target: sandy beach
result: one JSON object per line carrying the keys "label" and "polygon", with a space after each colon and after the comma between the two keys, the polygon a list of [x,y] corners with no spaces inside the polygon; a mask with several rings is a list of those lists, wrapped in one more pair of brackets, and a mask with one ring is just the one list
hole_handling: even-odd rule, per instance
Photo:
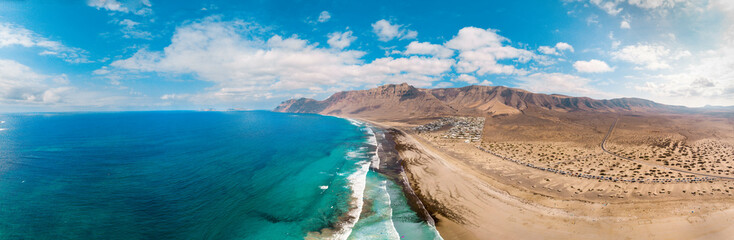
{"label": "sandy beach", "polygon": [[[428,211],[435,217],[438,230],[445,239],[726,239],[734,234],[734,202],[728,193],[715,193],[722,183],[671,184],[614,183],[564,176],[522,166],[480,151],[473,145],[462,141],[444,142],[428,139],[423,135],[410,132],[404,123],[390,122],[371,122],[391,132],[411,186]],[[712,189],[702,194],[689,194],[694,189]]]}

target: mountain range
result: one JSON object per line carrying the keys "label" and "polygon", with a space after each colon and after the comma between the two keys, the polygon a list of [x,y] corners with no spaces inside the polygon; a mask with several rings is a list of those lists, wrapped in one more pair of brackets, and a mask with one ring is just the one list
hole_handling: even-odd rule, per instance
{"label": "mountain range", "polygon": [[400,84],[389,84],[370,89],[339,92],[322,101],[306,98],[292,99],[283,102],[273,110],[279,112],[308,113],[318,113],[316,114],[389,119],[398,119],[432,117],[452,115],[472,116],[503,115],[521,114],[529,111],[586,112],[670,112],[690,111],[690,108],[662,104],[639,98],[620,98],[605,100],[599,100],[586,97],[573,97],[556,94],[547,94],[535,93],[520,89],[501,86],[482,86],[476,85],[457,88],[442,88],[428,89],[416,88],[405,83]]}

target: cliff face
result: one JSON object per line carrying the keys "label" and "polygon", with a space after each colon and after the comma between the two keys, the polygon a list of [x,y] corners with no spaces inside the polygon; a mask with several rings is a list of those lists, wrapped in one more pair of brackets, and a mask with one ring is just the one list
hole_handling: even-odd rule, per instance
{"label": "cliff face", "polygon": [[450,114],[455,114],[458,112],[424,90],[415,88],[407,84],[393,85],[383,85],[376,88],[364,90],[339,92],[322,101],[317,101],[310,99],[305,99],[289,100],[280,104],[275,110],[281,112],[314,113],[330,115],[357,116],[370,116],[394,118],[426,117]]}
{"label": "cliff face", "polygon": [[625,98],[606,100],[597,100],[586,97],[574,97],[533,93],[521,89],[509,88],[501,86],[469,86],[461,88],[419,89],[404,83],[400,85],[390,84],[367,90],[347,91],[337,93],[322,101],[304,98],[288,100],[280,104],[274,111],[283,112],[308,113],[389,119],[444,116],[449,115],[484,115],[517,114],[527,111],[549,111],[570,112],[577,111],[600,112],[661,112],[674,110],[680,108],[656,103],[648,100],[632,98]]}

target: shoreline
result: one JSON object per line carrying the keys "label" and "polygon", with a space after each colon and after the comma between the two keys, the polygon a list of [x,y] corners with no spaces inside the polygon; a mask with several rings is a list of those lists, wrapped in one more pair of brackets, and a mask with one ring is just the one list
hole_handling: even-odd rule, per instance
{"label": "shoreline", "polygon": [[[436,223],[435,219],[422,203],[422,201],[413,190],[406,174],[404,163],[400,157],[393,134],[400,131],[393,128],[386,128],[383,126],[367,120],[331,115],[333,117],[341,118],[370,132],[370,138],[373,138],[374,142],[368,142],[369,145],[374,145],[374,158],[380,163],[376,165],[374,160],[366,163],[365,166],[366,171],[373,171],[379,174],[399,187],[400,191],[405,198],[408,206],[418,217],[424,223],[426,223],[433,228],[437,235],[441,236],[436,227]],[[347,239],[355,226],[359,221],[361,213],[364,211],[362,204],[358,204],[340,217],[338,222],[331,226],[320,230],[309,233],[306,239],[316,239],[328,236],[335,239]],[[350,214],[357,209],[357,215]],[[368,202],[363,204],[371,205]],[[356,200],[353,195],[352,200]]]}
{"label": "shoreline", "polygon": [[382,136],[376,135],[377,140],[380,147],[376,150],[381,163],[377,168],[371,168],[375,171],[382,174],[395,183],[402,189],[403,194],[406,198],[411,209],[424,221],[435,228],[436,225],[435,217],[426,207],[422,199],[416,194],[411,185],[405,170],[404,161],[400,158],[397,144],[394,138],[394,134],[400,134],[399,130],[392,128],[387,128],[379,127],[371,122],[368,122],[374,127],[378,129]]}

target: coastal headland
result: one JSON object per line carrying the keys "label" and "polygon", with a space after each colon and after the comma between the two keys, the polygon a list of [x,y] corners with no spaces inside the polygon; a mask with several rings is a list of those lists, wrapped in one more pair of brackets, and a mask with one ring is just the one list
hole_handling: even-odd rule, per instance
{"label": "coastal headland", "polygon": [[382,86],[374,89],[339,93],[323,101],[301,99],[284,102],[275,111],[306,112],[349,117],[368,122],[382,129],[385,160],[381,171],[401,184],[417,213],[425,212],[423,218],[434,220],[438,230],[444,239],[727,239],[734,234],[734,168],[734,113],[725,111],[668,106],[641,99],[619,99],[603,100],[531,93],[520,89],[478,86],[455,89],[419,89],[404,84]]}

